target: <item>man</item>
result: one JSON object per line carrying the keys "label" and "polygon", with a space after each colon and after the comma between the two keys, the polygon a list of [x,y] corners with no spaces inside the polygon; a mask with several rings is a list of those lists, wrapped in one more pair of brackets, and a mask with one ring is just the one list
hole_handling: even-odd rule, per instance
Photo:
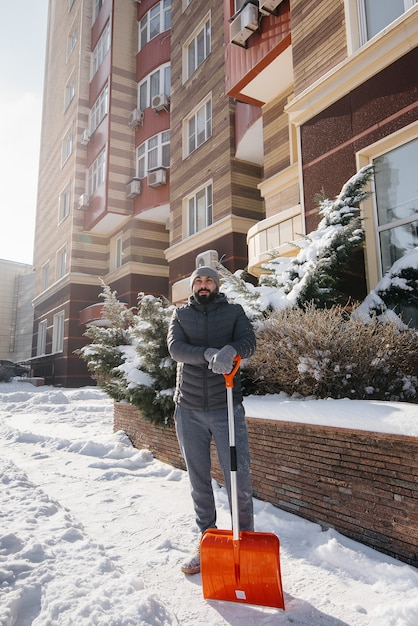
{"label": "man", "polygon": [[[241,305],[229,303],[225,295],[219,292],[219,277],[216,271],[210,267],[200,267],[192,273],[190,281],[191,294],[187,305],[182,306],[175,311],[171,320],[168,333],[168,349],[173,359],[177,361],[177,380],[174,398],[176,406],[174,415],[178,440],[188,471],[197,525],[201,533],[216,526],[216,511],[211,476],[210,443],[214,439],[231,506],[230,479],[230,456],[226,386],[223,374],[230,373],[233,368],[233,360],[236,355],[246,358],[254,353],[256,343],[254,331]],[[248,440],[239,373],[236,374],[233,387],[236,449],[237,453],[237,486],[240,530],[254,530],[252,493],[250,475],[250,462]],[[184,574],[197,574],[200,570],[200,539],[197,549],[181,567]]]}

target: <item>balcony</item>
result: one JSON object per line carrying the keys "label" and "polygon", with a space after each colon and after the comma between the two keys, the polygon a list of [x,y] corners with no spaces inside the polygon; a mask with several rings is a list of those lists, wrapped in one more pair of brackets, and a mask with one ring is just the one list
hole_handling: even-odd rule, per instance
{"label": "balcony", "polygon": [[302,234],[304,231],[301,209],[299,204],[269,217],[261,221],[249,229],[247,236],[248,254],[248,271],[255,276],[259,276],[262,272],[261,264],[279,256],[289,257],[294,256],[300,251],[292,243],[302,239]]}
{"label": "balcony", "polygon": [[293,63],[291,45],[291,26],[289,1],[278,4],[276,15],[263,13],[258,31],[247,31],[251,35],[245,43],[246,48],[236,44],[229,39],[229,23],[226,19],[226,89],[229,96],[246,103],[261,106],[272,101],[289,88],[293,83]]}

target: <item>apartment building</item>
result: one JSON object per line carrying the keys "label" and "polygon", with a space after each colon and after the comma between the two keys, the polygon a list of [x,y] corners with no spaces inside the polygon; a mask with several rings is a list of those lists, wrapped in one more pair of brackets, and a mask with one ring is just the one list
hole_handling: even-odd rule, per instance
{"label": "apartment building", "polygon": [[225,94],[224,23],[223,6],[214,0],[204,3],[145,0],[136,3],[131,0],[71,0],[61,3],[50,2],[34,256],[35,270],[35,314],[32,364],[36,373],[50,383],[76,386],[92,382],[84,364],[73,352],[86,342],[83,333],[88,323],[100,323],[102,281],[109,285],[128,306],[136,306],[138,292],[165,295],[178,302],[187,297],[187,278],[196,265],[196,257],[204,253],[204,261],[220,257],[232,271],[247,264],[246,239],[248,229],[263,217],[263,204],[257,185],[261,178],[261,163],[244,163],[234,156],[234,101]]}
{"label": "apartment building", "polygon": [[[136,138],[139,132],[130,114],[137,106],[137,69],[138,23],[136,17],[138,4],[131,2],[69,0],[64,2],[49,2],[49,9],[37,208],[34,251],[35,279],[33,358],[32,362],[36,373],[50,383],[77,386],[91,381],[84,363],[73,351],[84,344],[83,333],[88,322],[100,319],[102,280],[110,285],[129,306],[136,304],[138,291],[167,294],[168,270],[163,252],[168,243],[168,234],[166,230],[167,194],[145,195],[140,207],[135,199],[141,186],[136,176]],[[142,215],[151,207],[159,215]]]}
{"label": "apartment building", "polygon": [[[238,100],[261,107],[264,148],[263,175],[259,188],[265,203],[266,217],[248,231],[249,271],[259,275],[261,264],[273,254],[286,255],[293,253],[289,242],[315,229],[319,220],[315,196],[323,190],[330,199],[338,194],[344,183],[364,165],[373,163],[376,169],[371,196],[362,206],[366,236],[364,250],[359,250],[346,274],[346,295],[359,299],[372,289],[396,260],[418,244],[418,186],[416,165],[418,149],[418,76],[414,69],[418,59],[418,8],[415,0],[260,0],[254,2],[225,1],[225,15],[229,25],[230,40],[226,44],[226,73],[227,93]],[[408,315],[418,324],[417,311],[407,311]],[[241,148],[239,133],[237,151]]]}
{"label": "apartment building", "polygon": [[319,218],[314,196],[323,189],[331,198],[363,164],[376,163],[375,192],[362,208],[366,221],[366,245],[353,260],[346,277],[347,295],[361,299],[377,282],[387,268],[417,242],[417,179],[414,167],[418,145],[417,62],[418,10],[414,0],[215,0],[69,0],[59,3],[50,1],[34,257],[35,273],[33,368],[50,383],[74,386],[92,383],[84,364],[73,352],[86,342],[83,334],[87,323],[100,323],[102,280],[129,306],[135,306],[138,292],[165,295],[177,303],[187,298],[188,277],[197,263],[212,263],[219,259],[232,271],[246,267],[256,278],[264,261],[272,255],[294,255],[293,242],[316,227]]}
{"label": "apartment building", "polygon": [[34,275],[32,269],[32,265],[8,260],[0,259],[0,359],[9,360],[14,362],[27,360],[31,355],[33,318],[32,297],[33,299]]}

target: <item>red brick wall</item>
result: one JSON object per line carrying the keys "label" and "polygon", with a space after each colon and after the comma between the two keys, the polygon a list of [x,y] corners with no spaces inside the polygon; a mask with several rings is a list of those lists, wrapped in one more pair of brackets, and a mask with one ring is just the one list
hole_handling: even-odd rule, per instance
{"label": "red brick wall", "polygon": [[[247,418],[250,442],[252,479],[254,496],[325,527],[332,527],[351,538],[412,565],[418,566],[418,438],[304,424]],[[155,457],[178,468],[186,469],[179,451],[174,426],[156,426],[142,419],[138,411],[128,404],[114,403],[114,430],[124,430],[136,448],[148,448]],[[216,454],[213,450],[213,476],[219,483],[223,481]]]}

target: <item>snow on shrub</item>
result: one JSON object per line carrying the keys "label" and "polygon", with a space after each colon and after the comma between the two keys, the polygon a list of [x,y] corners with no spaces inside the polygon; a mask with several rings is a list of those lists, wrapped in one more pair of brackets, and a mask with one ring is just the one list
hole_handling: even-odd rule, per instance
{"label": "snow on shrub", "polygon": [[138,297],[138,307],[136,313],[117,300],[116,292],[112,292],[108,286],[103,284],[103,291],[100,295],[105,300],[102,312],[103,325],[90,325],[84,333],[92,342],[75,352],[86,362],[92,376],[100,387],[114,400],[128,402],[139,408],[146,419],[163,423],[169,420],[173,412],[173,398],[175,379],[175,364],[169,355],[166,341],[168,326],[174,307],[167,300],[140,293]]}
{"label": "snow on shrub", "polygon": [[366,324],[357,317],[349,315],[342,308],[318,309],[311,304],[301,308],[293,308],[271,313],[257,334],[257,351],[246,363],[246,372],[252,383],[252,392],[260,395],[283,392],[292,395],[296,394],[302,397],[397,401],[410,401],[416,397],[418,388],[418,333],[412,329],[400,330],[398,324],[391,322],[382,325],[375,317]]}

